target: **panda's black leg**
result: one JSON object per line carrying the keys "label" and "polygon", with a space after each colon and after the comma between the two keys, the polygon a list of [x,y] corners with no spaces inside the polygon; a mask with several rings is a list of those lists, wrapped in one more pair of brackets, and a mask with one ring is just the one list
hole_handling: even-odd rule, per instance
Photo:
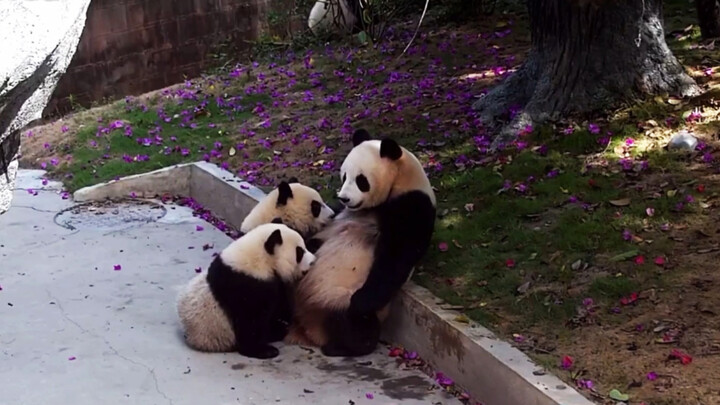
{"label": "panda's black leg", "polygon": [[269,359],[277,357],[279,354],[279,350],[271,345],[267,344],[265,345],[250,347],[243,347],[238,350],[239,354],[247,357],[261,359]]}
{"label": "panda's black leg", "polygon": [[328,317],[326,325],[329,339],[328,343],[321,348],[324,355],[332,357],[349,357],[364,356],[372,353],[375,349],[379,340],[380,334],[380,323],[375,314],[361,315],[350,314],[344,311],[335,313]]}
{"label": "panda's black leg", "polygon": [[279,293],[275,308],[271,318],[268,334],[268,341],[273,342],[282,341],[288,333],[293,316],[293,308],[292,304],[295,292],[293,284],[283,282],[279,281],[277,285]]}
{"label": "panda's black leg", "polygon": [[274,320],[271,324],[269,334],[269,342],[275,342],[282,341],[286,336],[288,332],[289,328],[289,322],[283,319],[278,318]]}
{"label": "panda's black leg", "polygon": [[271,307],[260,310],[249,320],[244,324],[237,319],[233,324],[233,328],[235,333],[237,350],[239,354],[248,357],[260,359],[268,359],[273,358],[279,355],[279,350],[273,346],[269,344],[269,340],[271,329],[271,323],[275,309]]}

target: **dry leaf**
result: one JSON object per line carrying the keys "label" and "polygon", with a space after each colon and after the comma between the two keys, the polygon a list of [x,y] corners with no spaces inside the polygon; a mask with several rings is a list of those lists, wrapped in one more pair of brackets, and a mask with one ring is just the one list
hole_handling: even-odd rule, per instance
{"label": "dry leaf", "polygon": [[614,206],[619,206],[619,207],[631,205],[630,204],[631,201],[630,198],[624,198],[622,199],[614,200],[610,200],[609,203]]}
{"label": "dry leaf", "polygon": [[454,319],[454,321],[461,323],[465,323],[466,324],[470,322],[470,320],[466,315],[462,314],[457,316]]}

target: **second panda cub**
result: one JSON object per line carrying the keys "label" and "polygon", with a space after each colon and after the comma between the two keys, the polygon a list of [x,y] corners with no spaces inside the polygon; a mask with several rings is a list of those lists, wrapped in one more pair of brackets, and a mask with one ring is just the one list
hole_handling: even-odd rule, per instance
{"label": "second panda cub", "polygon": [[284,326],[278,322],[281,313],[289,310],[286,287],[307,272],[315,261],[315,256],[307,250],[300,234],[285,225],[269,223],[258,226],[226,247],[212,262],[206,274],[197,275],[178,296],[178,312],[188,345],[198,350],[215,352],[236,350],[244,356],[265,359],[276,357],[280,352],[270,342],[282,340],[286,331]]}
{"label": "second panda cub", "polygon": [[309,238],[330,222],[335,213],[323,200],[320,194],[312,188],[299,183],[294,177],[287,181],[283,181],[254,207],[242,222],[240,229],[241,235],[248,232],[259,225],[267,223],[281,223],[300,233],[305,238]]}

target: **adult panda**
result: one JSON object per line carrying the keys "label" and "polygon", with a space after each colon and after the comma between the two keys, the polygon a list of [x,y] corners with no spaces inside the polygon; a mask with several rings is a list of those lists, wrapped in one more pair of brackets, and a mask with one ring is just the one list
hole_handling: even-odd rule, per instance
{"label": "adult panda", "polygon": [[365,0],[319,0],[314,5],[310,12],[308,19],[308,26],[311,31],[316,34],[323,30],[331,30],[336,20],[343,31],[353,33],[358,32],[362,30],[362,15],[365,3]]}
{"label": "adult panda", "polygon": [[237,350],[240,354],[250,357],[264,359],[276,357],[280,352],[269,343],[282,340],[287,332],[287,325],[280,321],[285,314],[292,311],[286,289],[298,278],[308,271],[316,257],[307,250],[301,235],[285,225],[269,223],[258,226],[226,247],[212,262],[206,274],[197,274],[178,294],[177,311],[187,344],[198,351],[219,352]]}
{"label": "adult panda", "polygon": [[257,204],[244,219],[240,227],[241,236],[260,225],[272,222],[285,224],[302,235],[306,239],[313,235],[329,223],[335,213],[324,201],[319,193],[314,189],[298,182],[296,178],[292,177],[287,181],[283,181]]}
{"label": "adult panda", "polygon": [[391,139],[372,140],[367,131],[360,129],[353,134],[353,147],[341,166],[342,187],[337,196],[345,207],[328,226],[318,233],[308,244],[315,246],[317,259],[311,271],[297,284],[295,296],[295,311],[292,325],[285,342],[318,346],[326,356],[359,356],[371,353],[375,348],[379,339],[381,322],[386,318],[391,300],[409,278],[414,267],[430,247],[436,213],[436,200],[433,190],[420,162],[414,155]]}

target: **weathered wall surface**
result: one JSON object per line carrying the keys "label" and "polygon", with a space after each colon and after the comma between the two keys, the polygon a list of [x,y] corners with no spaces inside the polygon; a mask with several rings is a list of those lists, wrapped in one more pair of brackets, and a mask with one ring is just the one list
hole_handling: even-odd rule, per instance
{"label": "weathered wall surface", "polygon": [[87,21],[76,53],[70,66],[58,85],[43,115],[67,113],[71,105],[69,98],[86,107],[92,102],[138,94],[181,82],[184,78],[198,76],[210,61],[208,54],[214,44],[226,39],[231,39],[241,48],[245,40],[255,40],[267,27],[268,0],[92,0],[87,12]]}

